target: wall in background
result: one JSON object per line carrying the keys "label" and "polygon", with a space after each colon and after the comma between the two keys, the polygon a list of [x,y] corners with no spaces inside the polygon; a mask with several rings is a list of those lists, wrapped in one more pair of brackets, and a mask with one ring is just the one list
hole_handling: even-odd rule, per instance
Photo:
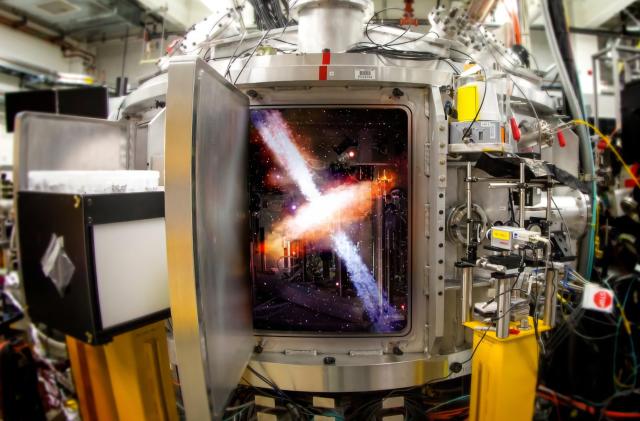
{"label": "wall in background", "polygon": [[[81,58],[65,58],[59,47],[51,43],[0,24],[0,58],[25,65],[29,67],[62,72],[86,73]],[[0,166],[11,165],[13,160],[13,135],[5,131],[5,118],[3,101],[0,101]],[[6,92],[20,90],[20,78],[0,73],[0,97]]]}
{"label": "wall in background", "polygon": [[81,59],[77,58],[65,58],[60,48],[53,44],[43,40],[13,29],[0,24],[0,59],[5,59],[23,63],[31,66],[63,72],[85,73]]}
{"label": "wall in background", "polygon": [[[154,62],[146,62],[145,59],[149,59],[153,57],[158,57],[159,51],[155,48],[146,58],[143,52],[143,40],[139,37],[130,37],[127,44],[126,55],[124,51],[124,39],[114,40],[93,44],[97,54],[96,71],[97,78],[111,88],[115,89],[117,77],[121,76],[122,72],[123,56],[125,65],[124,70],[124,75],[128,78],[128,82],[131,89],[138,87],[138,80],[152,75],[158,70]],[[159,45],[153,47],[159,49]]]}

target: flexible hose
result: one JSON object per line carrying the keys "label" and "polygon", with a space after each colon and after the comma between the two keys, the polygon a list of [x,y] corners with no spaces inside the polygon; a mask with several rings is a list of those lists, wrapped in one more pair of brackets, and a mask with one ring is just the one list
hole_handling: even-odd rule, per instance
{"label": "flexible hose", "polygon": [[[593,268],[595,248],[596,209],[598,205],[593,149],[587,126],[579,125],[577,130],[580,141],[580,156],[583,172],[591,177],[592,187],[592,209],[591,222],[586,240],[581,243],[581,258],[579,262],[580,273],[588,279],[590,279]],[[574,88],[574,82],[571,78],[567,69],[564,56],[560,49],[556,35],[556,31],[550,11],[550,4],[553,0],[542,1],[543,17],[550,49],[556,62],[560,80],[563,86],[570,112],[575,120],[584,120],[584,113],[580,101]]]}

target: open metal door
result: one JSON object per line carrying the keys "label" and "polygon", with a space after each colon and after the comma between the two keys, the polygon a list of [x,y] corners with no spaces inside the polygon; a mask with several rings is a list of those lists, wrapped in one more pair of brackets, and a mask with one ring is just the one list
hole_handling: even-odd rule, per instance
{"label": "open metal door", "polygon": [[247,159],[249,102],[247,98],[203,61],[195,57],[179,57],[172,60],[169,68],[166,113],[165,172],[165,196],[168,266],[172,316],[181,390],[188,420],[221,419],[229,396],[238,383],[252,352],[253,338],[247,237],[248,227]]}

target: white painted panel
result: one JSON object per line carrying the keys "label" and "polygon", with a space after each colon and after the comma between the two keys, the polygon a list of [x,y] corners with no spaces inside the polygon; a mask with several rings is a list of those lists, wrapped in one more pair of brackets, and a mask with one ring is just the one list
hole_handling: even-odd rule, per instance
{"label": "white painted panel", "polygon": [[95,225],[93,231],[96,276],[99,302],[103,328],[108,328],[167,309],[169,305],[169,298],[166,257],[165,227],[164,218],[150,219]]}

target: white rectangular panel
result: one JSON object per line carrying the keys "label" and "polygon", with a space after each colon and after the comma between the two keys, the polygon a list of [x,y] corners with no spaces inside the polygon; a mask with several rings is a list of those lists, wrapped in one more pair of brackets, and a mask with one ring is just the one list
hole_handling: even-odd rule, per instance
{"label": "white rectangular panel", "polygon": [[94,225],[93,230],[93,237],[97,288],[103,328],[107,329],[169,308],[169,299],[164,218],[150,219]]}

